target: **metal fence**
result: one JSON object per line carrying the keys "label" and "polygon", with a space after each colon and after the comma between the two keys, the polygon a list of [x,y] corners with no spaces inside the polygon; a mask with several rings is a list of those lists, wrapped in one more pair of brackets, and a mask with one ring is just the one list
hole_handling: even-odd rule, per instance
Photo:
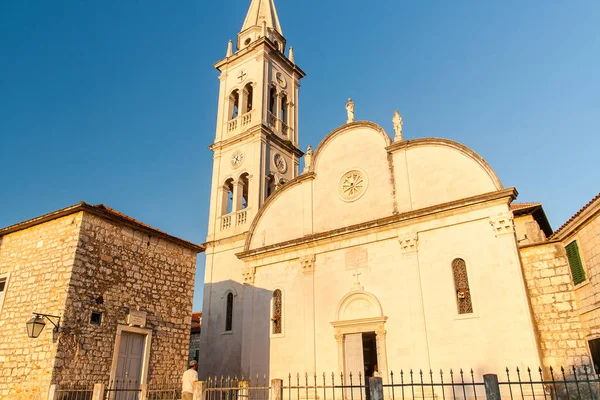
{"label": "metal fence", "polygon": [[390,376],[387,384],[383,384],[384,391],[388,392],[392,400],[409,398],[413,399],[417,398],[422,400],[434,398],[449,399],[485,399],[485,386],[483,382],[476,382],[473,369],[466,373],[461,369],[457,372],[451,369],[445,373],[442,369],[436,374],[431,370],[424,372],[422,369],[416,372],[411,369],[407,373],[402,370],[398,373],[390,372]]}
{"label": "metal fence", "polygon": [[58,400],[91,400],[93,395],[94,390],[92,385],[91,387],[78,385],[59,385],[55,392],[55,398]]}
{"label": "metal fence", "polygon": [[141,391],[139,382],[131,380],[114,380],[108,385],[105,390],[104,400],[138,400]]}
{"label": "metal fence", "polygon": [[361,373],[355,374],[349,374],[345,378],[343,374],[337,375],[334,373],[328,374],[324,373],[320,375],[297,374],[293,376],[289,374],[283,386],[283,399],[288,400],[313,399],[334,400],[361,400],[366,399],[367,394],[365,380]]}
{"label": "metal fence", "polygon": [[206,380],[205,393],[205,400],[269,400],[269,392],[271,387],[265,374],[262,378],[258,376],[246,378],[243,376],[240,378],[236,377],[210,377]]}

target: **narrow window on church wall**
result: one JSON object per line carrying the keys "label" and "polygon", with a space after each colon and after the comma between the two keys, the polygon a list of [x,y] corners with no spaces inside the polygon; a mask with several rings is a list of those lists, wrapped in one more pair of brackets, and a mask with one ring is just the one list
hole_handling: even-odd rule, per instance
{"label": "narrow window on church wall", "polygon": [[274,193],[276,188],[275,181],[275,177],[271,174],[267,176],[266,199],[267,198],[272,194]]}
{"label": "narrow window on church wall", "polygon": [[458,258],[452,261],[452,266],[458,310],[459,314],[468,314],[473,312],[471,296],[469,286],[466,264],[463,259]]}
{"label": "narrow window on church wall", "polygon": [[282,294],[281,290],[278,289],[274,291],[273,296],[272,315],[271,319],[272,323],[272,334],[282,334]]}
{"label": "narrow window on church wall", "polygon": [[232,331],[233,313],[233,300],[234,298],[233,293],[228,293],[227,297],[226,312],[226,322],[225,331],[230,332],[228,331]]}

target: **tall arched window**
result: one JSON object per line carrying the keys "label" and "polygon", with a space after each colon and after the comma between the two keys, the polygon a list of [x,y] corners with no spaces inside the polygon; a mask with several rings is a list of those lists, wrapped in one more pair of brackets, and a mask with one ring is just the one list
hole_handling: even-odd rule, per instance
{"label": "tall arched window", "polygon": [[253,88],[252,83],[248,83],[245,87],[244,90],[244,94],[246,97],[245,106],[245,110],[242,110],[244,114],[251,111],[253,106],[252,107],[253,101]]}
{"label": "tall arched window", "polygon": [[240,176],[241,188],[241,209],[246,209],[248,206],[249,186],[248,173],[245,173]]}
{"label": "tall arched window", "polygon": [[233,293],[229,292],[227,296],[226,312],[225,327],[225,331],[229,332],[232,331],[233,313],[233,302],[234,298]]}
{"label": "tall arched window", "polygon": [[231,213],[233,209],[233,194],[234,182],[232,177],[225,182],[223,189],[223,206],[222,215],[225,215]]}
{"label": "tall arched window", "polygon": [[239,90],[234,90],[231,94],[229,98],[229,119],[236,119],[239,114],[239,105],[240,97]]}
{"label": "tall arched window", "polygon": [[282,334],[282,316],[283,318],[282,309],[282,291],[278,289],[273,292],[272,313],[271,322],[272,320],[272,334]]}
{"label": "tall arched window", "polygon": [[459,314],[466,314],[473,313],[473,309],[466,266],[465,260],[458,258],[452,261],[452,267],[456,294],[457,306]]}

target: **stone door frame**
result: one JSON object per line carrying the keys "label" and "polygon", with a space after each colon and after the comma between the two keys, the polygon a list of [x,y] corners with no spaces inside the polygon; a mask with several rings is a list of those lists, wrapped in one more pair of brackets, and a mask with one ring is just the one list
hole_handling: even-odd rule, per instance
{"label": "stone door frame", "polygon": [[114,381],[118,365],[118,357],[122,334],[124,332],[145,335],[144,346],[144,354],[142,362],[141,375],[139,384],[142,385],[147,383],[151,346],[152,334],[152,330],[148,329],[123,325],[117,325],[117,330],[115,338],[115,343],[113,353],[113,358],[111,368],[109,383]]}
{"label": "stone door frame", "polygon": [[375,332],[376,336],[378,368],[384,383],[387,383],[388,371],[385,323],[388,317],[377,317],[373,318],[366,318],[354,320],[331,322],[335,332],[334,336],[337,342],[338,354],[338,370],[345,375],[345,335],[350,334]]}

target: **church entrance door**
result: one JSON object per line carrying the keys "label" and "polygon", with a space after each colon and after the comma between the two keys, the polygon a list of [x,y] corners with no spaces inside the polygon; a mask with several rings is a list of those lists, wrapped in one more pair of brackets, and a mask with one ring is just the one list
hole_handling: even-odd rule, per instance
{"label": "church entrance door", "polygon": [[353,384],[358,385],[359,373],[363,384],[365,382],[365,378],[372,377],[378,362],[377,355],[377,345],[375,332],[366,332],[364,333],[346,334],[344,338],[345,372],[347,382],[349,385],[350,374],[352,374]]}

